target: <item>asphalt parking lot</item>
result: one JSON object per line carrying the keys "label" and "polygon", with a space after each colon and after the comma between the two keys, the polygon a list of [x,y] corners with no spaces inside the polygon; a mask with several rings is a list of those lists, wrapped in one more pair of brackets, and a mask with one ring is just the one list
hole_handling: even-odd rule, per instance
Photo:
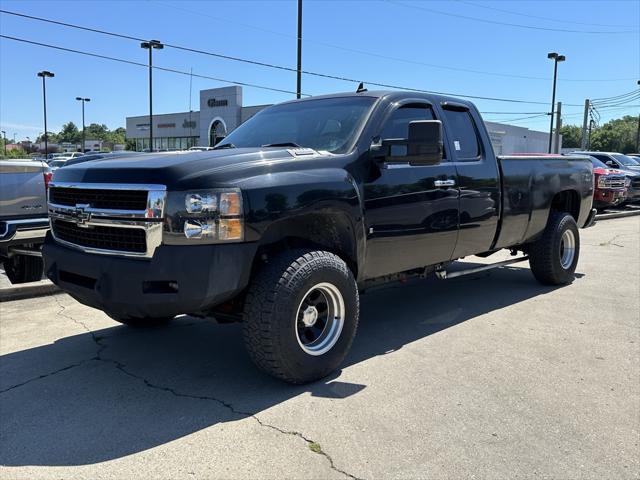
{"label": "asphalt parking lot", "polygon": [[256,372],[245,353],[238,327],[183,316],[166,328],[135,330],[120,326],[100,312],[83,306],[64,294],[0,304],[0,478],[13,478],[305,478],[638,478],[640,474],[640,216],[605,221],[582,232],[582,249],[576,282],[561,289],[537,285],[525,264],[445,281],[431,279],[369,292],[363,296],[360,329],[351,353],[340,372],[325,381],[297,388],[284,384]]}

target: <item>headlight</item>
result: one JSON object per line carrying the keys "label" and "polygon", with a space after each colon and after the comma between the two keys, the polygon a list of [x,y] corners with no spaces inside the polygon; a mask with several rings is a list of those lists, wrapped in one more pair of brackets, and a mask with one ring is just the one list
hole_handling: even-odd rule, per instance
{"label": "headlight", "polygon": [[243,201],[241,191],[236,188],[227,188],[201,191],[181,192],[169,192],[169,196],[163,240],[166,244],[203,244],[244,241]]}
{"label": "headlight", "polygon": [[598,188],[606,188],[606,178],[604,175],[600,175],[598,178],[598,183],[597,181]]}

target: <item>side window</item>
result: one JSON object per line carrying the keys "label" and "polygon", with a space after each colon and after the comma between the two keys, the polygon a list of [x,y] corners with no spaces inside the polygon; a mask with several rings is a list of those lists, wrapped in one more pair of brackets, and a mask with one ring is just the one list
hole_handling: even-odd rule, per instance
{"label": "side window", "polygon": [[451,138],[451,143],[450,148],[457,153],[456,155],[459,160],[477,160],[480,154],[480,148],[475,124],[470,114],[467,110],[460,110],[444,109],[444,115]]}
{"label": "side window", "polygon": [[435,118],[432,110],[430,106],[423,104],[409,104],[396,109],[386,121],[381,134],[381,139],[406,139],[408,136],[408,123],[415,120],[434,120]]}
{"label": "side window", "polygon": [[609,157],[605,155],[592,155],[596,158],[602,161],[604,163],[611,162],[615,163],[613,164],[616,165],[618,164]]}

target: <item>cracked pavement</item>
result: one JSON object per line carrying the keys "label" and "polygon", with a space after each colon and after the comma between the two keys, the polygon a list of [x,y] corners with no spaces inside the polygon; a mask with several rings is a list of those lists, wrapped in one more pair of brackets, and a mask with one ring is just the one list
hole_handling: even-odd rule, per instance
{"label": "cracked pavement", "polygon": [[[292,478],[513,478],[538,476],[560,478],[637,478],[640,474],[640,217],[604,221],[581,233],[583,241],[577,281],[563,289],[538,286],[524,264],[446,281],[431,279],[373,291],[363,294],[360,330],[342,370],[324,381],[295,388],[263,375],[253,367],[243,349],[238,325],[219,325],[210,321],[181,316],[169,326],[144,330],[127,328],[63,295],[0,303],[0,478]],[[486,259],[468,258],[470,263],[489,263],[503,259],[501,254]]]}

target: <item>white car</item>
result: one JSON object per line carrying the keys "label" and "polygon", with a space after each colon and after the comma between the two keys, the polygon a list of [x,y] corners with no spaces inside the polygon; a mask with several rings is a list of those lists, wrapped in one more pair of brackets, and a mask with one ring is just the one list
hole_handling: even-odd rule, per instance
{"label": "white car", "polygon": [[188,151],[206,151],[213,150],[213,147],[195,146],[188,148]]}

